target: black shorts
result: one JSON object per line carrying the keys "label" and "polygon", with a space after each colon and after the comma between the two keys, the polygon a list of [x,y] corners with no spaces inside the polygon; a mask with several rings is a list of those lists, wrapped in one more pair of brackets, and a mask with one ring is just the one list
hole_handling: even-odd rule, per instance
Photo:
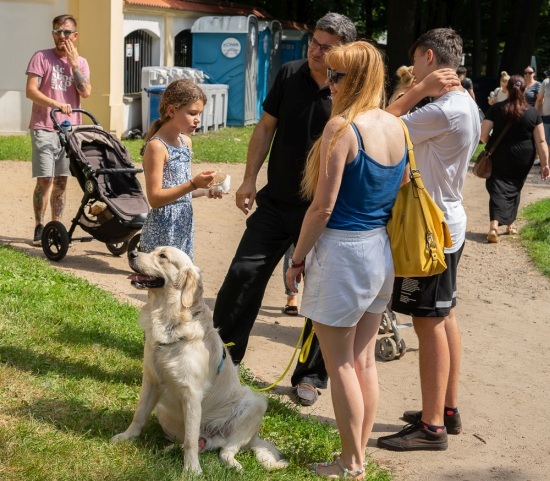
{"label": "black shorts", "polygon": [[449,315],[451,308],[456,306],[457,267],[464,247],[464,243],[457,252],[444,255],[447,268],[443,273],[433,276],[427,277],[405,278],[396,277],[394,283],[391,307],[393,311],[415,317],[445,317]]}

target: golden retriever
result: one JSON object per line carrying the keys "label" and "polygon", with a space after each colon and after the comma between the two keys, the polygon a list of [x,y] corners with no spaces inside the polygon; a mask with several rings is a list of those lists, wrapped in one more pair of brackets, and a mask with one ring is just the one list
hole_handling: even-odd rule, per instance
{"label": "golden retriever", "polygon": [[260,463],[268,470],[280,469],[288,466],[288,462],[280,458],[276,449],[268,442],[259,438],[258,433],[267,405],[266,397],[253,393],[249,387],[241,384],[237,371],[212,321],[212,313],[203,300],[203,289],[200,271],[185,253],[173,247],[158,247],[152,253],[132,252],[128,255],[130,266],[137,274],[131,274],[132,284],[139,288],[148,289],[148,301],[141,311],[140,322],[145,334],[142,388],[138,405],[131,424],[126,431],[113,437],[111,443],[138,437],[154,408],[161,426],[168,438],[184,445],[184,469],[200,474],[199,451],[220,449],[219,458],[227,465],[241,471],[242,467],[234,457],[241,449],[253,449]]}

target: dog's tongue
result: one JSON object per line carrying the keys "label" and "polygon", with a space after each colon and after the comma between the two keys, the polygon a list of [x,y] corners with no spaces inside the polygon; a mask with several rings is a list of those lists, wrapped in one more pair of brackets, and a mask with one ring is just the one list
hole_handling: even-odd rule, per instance
{"label": "dog's tongue", "polygon": [[127,278],[133,281],[140,282],[141,282],[153,279],[149,276],[148,276],[141,274],[135,273],[131,273]]}

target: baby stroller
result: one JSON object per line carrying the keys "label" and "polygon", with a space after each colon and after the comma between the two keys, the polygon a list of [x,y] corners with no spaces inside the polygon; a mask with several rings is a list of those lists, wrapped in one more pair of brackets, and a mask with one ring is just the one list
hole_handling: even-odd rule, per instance
{"label": "baby stroller", "polygon": [[392,311],[388,305],[385,310],[380,324],[378,333],[382,335],[389,334],[393,334],[377,339],[375,350],[377,356],[384,361],[388,361],[401,358],[405,355],[407,349],[405,341],[402,337],[399,332],[400,327],[410,327],[409,324],[398,325],[396,314]]}
{"label": "baby stroller", "polygon": [[[55,116],[61,109],[52,109],[50,115],[61,142],[69,157],[71,174],[77,179],[84,194],[80,207],[68,231],[60,221],[53,221],[46,224],[41,237],[43,251],[50,260],[58,261],[64,258],[73,241],[88,242],[94,238],[105,243],[109,251],[118,257],[128,251],[136,250],[139,244],[141,230],[149,211],[149,206],[136,175],[143,171],[134,167],[127,149],[117,138],[106,132],[92,114],[82,109],[74,109],[73,112],[80,112],[88,116],[94,124],[73,126],[66,120],[59,124]],[[77,225],[93,237],[73,237]]]}

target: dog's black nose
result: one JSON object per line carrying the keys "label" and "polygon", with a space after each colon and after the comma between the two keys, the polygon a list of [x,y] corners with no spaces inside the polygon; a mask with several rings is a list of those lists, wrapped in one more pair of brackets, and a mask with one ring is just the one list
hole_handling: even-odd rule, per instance
{"label": "dog's black nose", "polygon": [[139,251],[135,250],[128,253],[128,255],[129,259],[133,259],[137,258],[138,254],[138,252]]}

